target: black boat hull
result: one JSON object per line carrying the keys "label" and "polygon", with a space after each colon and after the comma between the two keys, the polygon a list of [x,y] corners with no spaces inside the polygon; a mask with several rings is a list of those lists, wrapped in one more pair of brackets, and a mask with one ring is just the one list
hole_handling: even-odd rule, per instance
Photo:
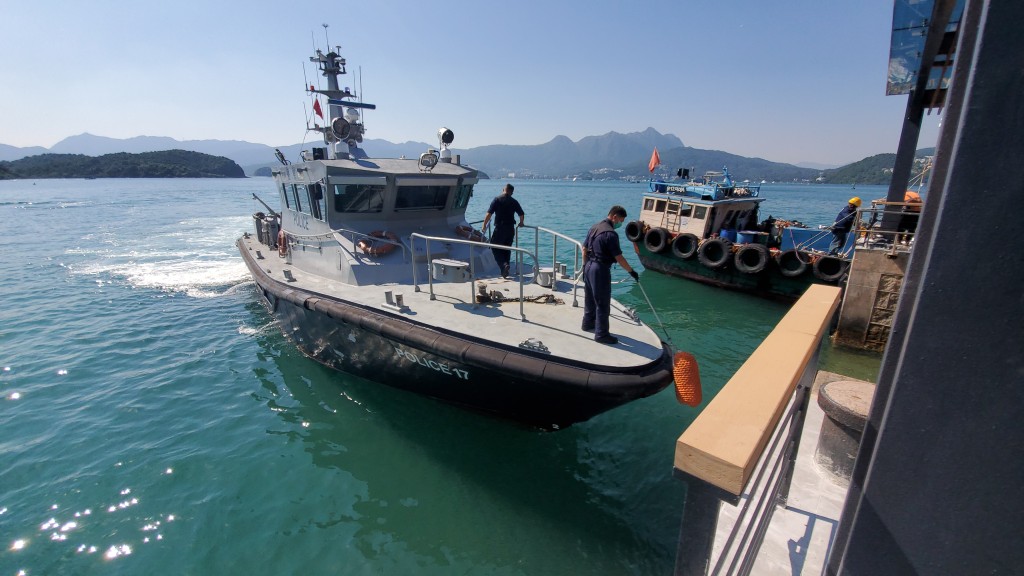
{"label": "black boat hull", "polygon": [[618,371],[580,363],[562,362],[548,356],[523,349],[501,347],[474,338],[429,327],[383,311],[370,309],[319,294],[301,291],[267,276],[243,251],[243,256],[258,286],[262,300],[279,323],[282,330],[305,355],[333,369],[529,425],[547,429],[564,428],[631,401],[652,395],[664,389],[672,380],[671,353],[666,346],[658,360],[639,368]]}
{"label": "black boat hull", "polygon": [[841,280],[826,281],[816,277],[809,265],[805,271],[794,277],[784,275],[775,261],[769,260],[764,269],[756,273],[747,273],[736,269],[731,262],[721,268],[713,269],[704,265],[696,258],[682,259],[669,252],[661,253],[653,253],[641,242],[634,242],[634,248],[644,268],[672,276],[686,279],[717,287],[751,294],[782,301],[792,302],[797,300],[810,285],[817,283],[832,285],[841,285]]}

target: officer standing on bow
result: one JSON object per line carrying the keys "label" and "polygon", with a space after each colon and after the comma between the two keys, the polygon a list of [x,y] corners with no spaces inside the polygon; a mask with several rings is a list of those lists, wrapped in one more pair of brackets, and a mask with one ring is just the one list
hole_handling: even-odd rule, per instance
{"label": "officer standing on bow", "polygon": [[583,244],[585,291],[585,300],[582,330],[594,332],[594,341],[614,346],[619,340],[609,333],[609,320],[611,296],[611,265],[616,262],[626,270],[634,280],[638,281],[639,277],[636,271],[631,267],[622,254],[616,229],[621,226],[627,215],[626,211],[623,207],[616,205],[611,208],[606,218],[591,227]]}

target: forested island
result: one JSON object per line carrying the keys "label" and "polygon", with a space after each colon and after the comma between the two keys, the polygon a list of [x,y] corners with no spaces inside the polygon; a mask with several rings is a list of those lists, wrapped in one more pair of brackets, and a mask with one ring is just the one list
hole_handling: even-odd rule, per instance
{"label": "forested island", "polygon": [[114,153],[95,157],[79,154],[43,154],[12,161],[0,162],[0,179],[94,178],[246,178],[243,168],[229,158],[184,150],[168,150],[155,152],[135,153]]}

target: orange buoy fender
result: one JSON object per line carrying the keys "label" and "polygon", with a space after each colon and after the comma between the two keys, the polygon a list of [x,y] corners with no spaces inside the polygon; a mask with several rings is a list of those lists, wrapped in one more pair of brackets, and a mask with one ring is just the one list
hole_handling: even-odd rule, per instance
{"label": "orange buoy fender", "polygon": [[278,234],[277,241],[278,248],[280,256],[284,257],[287,253],[288,248],[287,243],[287,236],[283,229],[281,229]]}
{"label": "orange buoy fender", "polygon": [[698,406],[702,400],[702,392],[698,365],[694,356],[687,352],[680,352],[675,353],[673,360],[673,377],[675,385],[677,398],[680,403],[693,407]]}
{"label": "orange buoy fender", "polygon": [[[399,239],[395,234],[389,231],[383,231],[377,230],[369,233],[367,238],[363,238],[357,243],[357,247],[367,255],[377,257],[386,255],[392,252],[397,246]],[[385,239],[389,241],[384,243],[376,243],[371,238]]]}

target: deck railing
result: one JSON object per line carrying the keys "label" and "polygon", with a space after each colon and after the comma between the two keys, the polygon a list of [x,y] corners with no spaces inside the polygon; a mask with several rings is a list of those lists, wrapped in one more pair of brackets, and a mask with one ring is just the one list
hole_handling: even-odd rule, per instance
{"label": "deck railing", "polygon": [[[686,576],[713,574],[749,574],[777,503],[786,499],[811,387],[817,370],[818,351],[840,301],[840,288],[813,284],[676,442],[674,474],[687,482],[687,493],[677,552],[675,574]],[[717,561],[712,565],[712,552],[721,502],[738,505],[744,492],[760,496],[747,499]]]}
{"label": "deck railing", "polygon": [[[474,282],[477,278],[474,250],[478,248],[490,249],[497,248],[510,250],[516,257],[518,275],[520,314],[522,320],[526,321],[525,310],[524,285],[536,281],[537,272],[541,270],[540,245],[540,236],[545,233],[552,237],[551,267],[552,271],[552,290],[557,287],[556,277],[558,272],[558,238],[568,241],[574,248],[572,281],[573,306],[578,308],[578,292],[576,288],[580,280],[579,270],[582,259],[582,244],[574,239],[556,231],[536,226],[522,226],[534,230],[534,250],[520,247],[518,235],[514,247],[467,239],[425,235],[413,232],[409,237],[410,247],[417,238],[425,242],[425,257],[427,264],[428,288],[431,301],[436,299],[433,286],[432,254],[431,247],[432,242],[441,242],[445,244],[461,244],[469,247],[469,299],[475,309],[477,304]],[[412,275],[414,289],[420,292],[416,257],[412,261]],[[533,275],[529,279],[523,272],[523,260],[528,257],[533,263]]]}

